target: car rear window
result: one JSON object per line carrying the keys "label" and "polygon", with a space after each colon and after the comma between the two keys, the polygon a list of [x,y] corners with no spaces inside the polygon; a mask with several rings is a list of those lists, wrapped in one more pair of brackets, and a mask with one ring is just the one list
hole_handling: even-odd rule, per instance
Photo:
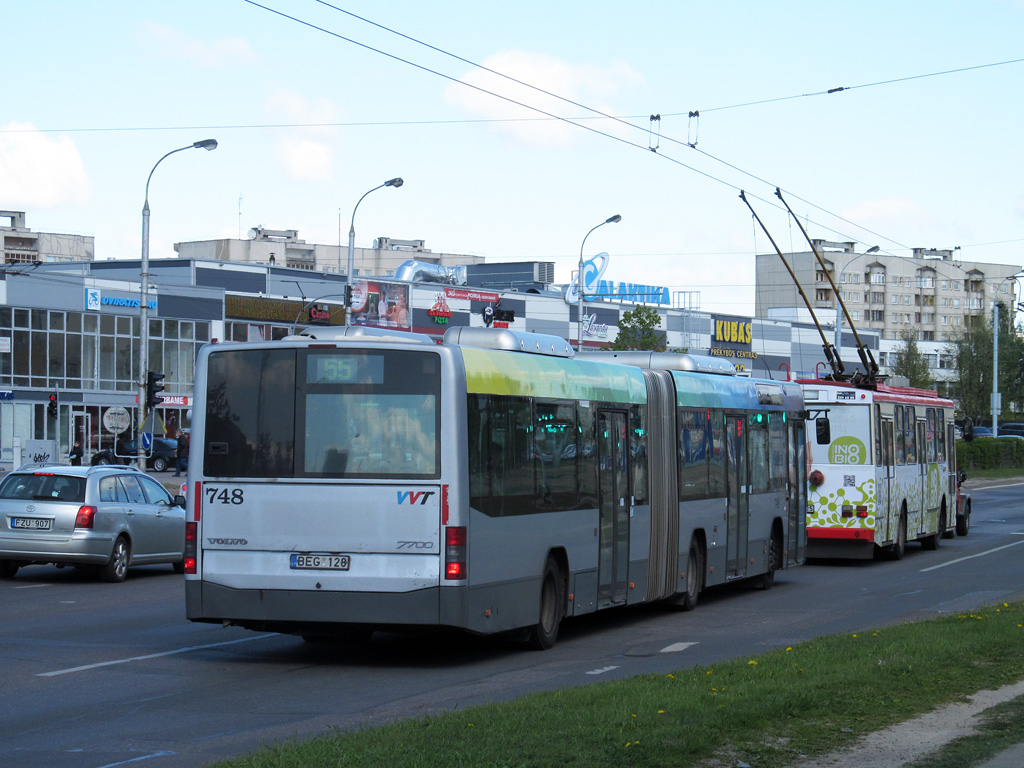
{"label": "car rear window", "polygon": [[86,484],[83,478],[79,477],[48,473],[16,474],[8,474],[0,485],[0,499],[41,500],[76,502],[84,502]]}

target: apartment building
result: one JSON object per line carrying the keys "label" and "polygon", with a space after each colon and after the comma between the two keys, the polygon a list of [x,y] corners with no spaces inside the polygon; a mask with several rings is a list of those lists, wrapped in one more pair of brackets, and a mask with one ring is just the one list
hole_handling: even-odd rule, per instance
{"label": "apartment building", "polygon": [[[947,342],[960,330],[991,317],[992,304],[1001,303],[1014,308],[1018,300],[1016,276],[1021,270],[1020,266],[963,261],[957,258],[957,250],[914,249],[911,257],[892,256],[873,249],[857,254],[854,243],[813,240],[822,257],[824,268],[811,251],[784,254],[815,310],[828,310],[832,318],[839,305],[833,283],[838,290],[857,328],[877,330],[882,339],[899,339],[906,329],[916,330],[918,342]],[[776,309],[802,306],[802,300],[777,253],[756,255],[756,283],[755,316],[771,316]]]}

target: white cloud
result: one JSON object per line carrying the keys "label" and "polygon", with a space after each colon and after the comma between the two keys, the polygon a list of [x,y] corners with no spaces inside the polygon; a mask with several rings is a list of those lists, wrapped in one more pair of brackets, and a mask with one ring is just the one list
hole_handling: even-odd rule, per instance
{"label": "white cloud", "polygon": [[[593,115],[590,111],[481,69],[474,69],[459,78],[474,89],[454,82],[446,88],[444,95],[446,101],[471,115],[496,120],[525,120],[529,121],[497,124],[494,129],[526,143],[556,146],[565,146],[581,133],[580,129],[561,121],[552,120],[537,112],[477,90],[482,89],[561,117],[569,118]],[[497,53],[484,60],[483,66],[524,83],[609,114],[617,114],[605,101],[621,93],[638,89],[646,85],[643,76],[621,61],[615,61],[604,67],[589,65],[576,65],[546,54],[512,50]],[[619,130],[613,122],[586,122],[605,131]]]}
{"label": "white cloud", "polygon": [[38,131],[29,123],[11,122],[4,126],[0,136],[0,205],[21,210],[36,208],[47,209],[69,204],[83,204],[91,197],[91,185],[75,143],[69,137],[53,137]]}
{"label": "white cloud", "polygon": [[289,178],[302,181],[318,181],[330,179],[332,174],[333,148],[327,140],[336,135],[336,130],[323,124],[340,122],[341,111],[336,105],[324,98],[307,99],[300,93],[274,84],[264,103],[265,110],[276,123],[320,125],[291,132],[276,141],[276,156]]}
{"label": "white cloud", "polygon": [[250,64],[256,62],[257,56],[244,38],[232,38],[209,42],[188,37],[177,29],[151,22],[143,22],[141,26],[141,36],[144,42],[152,44],[152,48],[162,54],[187,59],[202,66],[223,66],[227,64]]}
{"label": "white cloud", "polygon": [[330,179],[332,172],[332,151],[329,145],[317,141],[291,136],[284,136],[276,142],[276,157],[289,177],[298,181],[320,181]]}

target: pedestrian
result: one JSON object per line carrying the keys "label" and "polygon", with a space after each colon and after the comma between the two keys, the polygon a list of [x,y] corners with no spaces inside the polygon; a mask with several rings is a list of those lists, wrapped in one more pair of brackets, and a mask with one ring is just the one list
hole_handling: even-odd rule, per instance
{"label": "pedestrian", "polygon": [[127,448],[124,440],[121,434],[118,434],[115,443],[114,453],[115,457],[113,463],[116,464],[125,465],[129,464],[130,459],[127,453]]}
{"label": "pedestrian", "polygon": [[176,456],[176,468],[175,477],[180,476],[183,471],[187,473],[190,444],[189,436],[178,429],[176,432],[177,445]]}
{"label": "pedestrian", "polygon": [[84,452],[79,440],[75,440],[74,444],[69,453],[70,464],[73,466],[81,466]]}

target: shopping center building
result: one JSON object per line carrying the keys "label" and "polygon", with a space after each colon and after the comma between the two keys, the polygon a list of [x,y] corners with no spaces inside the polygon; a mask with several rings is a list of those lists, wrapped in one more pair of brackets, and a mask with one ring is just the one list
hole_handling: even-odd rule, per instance
{"label": "shopping center building", "polygon": [[[606,256],[599,279],[586,286],[582,319],[574,285],[555,285],[551,262],[481,263],[479,257],[432,253],[421,242],[379,238],[370,249],[357,249],[350,323],[424,333],[440,341],[447,329],[460,326],[499,327],[555,335],[592,349],[607,346],[615,339],[622,315],[643,303],[658,310],[666,348],[717,357],[734,365],[743,374],[782,379],[826,373],[821,335],[809,314],[796,311],[763,319],[702,312],[698,294],[632,282],[627,267]],[[64,457],[76,438],[85,446],[86,462],[94,452],[112,447],[119,429],[134,436],[138,417],[141,264],[139,260],[93,260],[91,242],[87,249],[65,248],[60,255],[30,248],[5,249],[6,262],[0,269],[0,470],[20,461]],[[278,339],[315,324],[344,325],[346,282],[337,247],[304,246],[293,231],[286,230],[242,240],[176,244],[178,258],[149,260],[148,321],[148,369],[163,373],[164,399],[148,429],[159,435],[190,426],[195,358],[202,344]],[[862,330],[859,337],[877,359],[881,351],[879,331]],[[825,327],[834,322],[834,313],[821,309],[816,320]],[[19,243],[39,246],[40,238],[26,238],[22,213]],[[849,372],[857,355],[848,348],[844,353]],[[273,245],[257,249],[251,244],[268,238]],[[52,416],[51,398],[56,398],[56,417]],[[0,231],[11,242],[10,227]]]}

